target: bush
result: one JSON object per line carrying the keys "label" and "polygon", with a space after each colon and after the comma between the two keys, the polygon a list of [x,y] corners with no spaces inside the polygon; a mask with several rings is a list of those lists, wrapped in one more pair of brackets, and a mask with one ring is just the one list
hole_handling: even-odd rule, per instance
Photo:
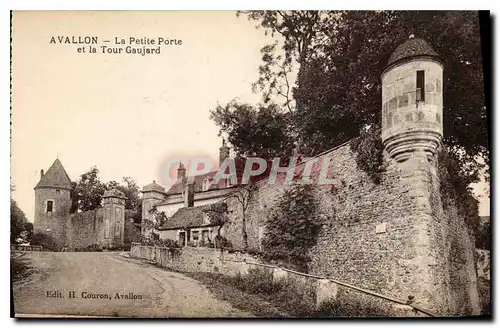
{"label": "bush", "polygon": [[163,247],[180,248],[182,247],[177,241],[169,239],[159,239],[149,238],[141,236],[139,243],[143,246],[152,246]]}
{"label": "bush", "polygon": [[367,300],[359,298],[353,298],[346,302],[342,302],[338,300],[327,300],[321,303],[317,310],[314,314],[315,317],[386,317],[391,316],[388,310],[380,308],[381,307],[367,301]]}
{"label": "bush", "polygon": [[226,238],[222,236],[218,235],[216,236],[215,237],[215,242],[216,248],[228,249],[232,249],[233,247],[232,243]]}
{"label": "bush", "polygon": [[315,299],[316,295],[315,288],[312,288],[306,284],[302,284],[293,278],[288,278],[281,281],[282,286],[279,292],[273,296],[277,305],[294,317],[309,317],[315,312]]}
{"label": "bush", "polygon": [[180,248],[181,246],[177,241],[169,239],[159,239],[161,240],[154,241],[154,246],[163,247],[176,248]]}
{"label": "bush", "polygon": [[242,276],[237,276],[238,283],[241,287],[241,289],[250,293],[259,294],[272,294],[278,292],[282,288],[282,284],[273,280],[272,271],[259,268],[254,269],[250,269],[247,275]]}
{"label": "bush", "polygon": [[51,235],[40,232],[34,232],[31,238],[31,245],[37,245],[42,246],[44,250],[54,251],[58,251],[59,249],[58,245],[57,244],[54,240]]}
{"label": "bush", "polygon": [[92,245],[88,245],[85,249],[85,251],[90,252],[100,252],[102,251],[102,247],[100,245],[96,244],[90,244]]}
{"label": "bush", "polygon": [[372,126],[370,129],[362,131],[359,136],[351,140],[350,145],[351,150],[356,154],[356,161],[357,167],[367,173],[374,183],[379,184],[381,180],[381,174],[386,170],[383,158],[383,150],[384,148],[381,137],[381,128],[378,126]]}
{"label": "bush", "polygon": [[307,272],[308,264],[310,260],[309,255],[309,251],[316,243],[322,225],[321,221],[316,214],[318,205],[317,201],[314,197],[314,186],[310,185],[296,185],[285,191],[285,192],[280,198],[276,209],[271,215],[267,221],[266,228],[262,244],[264,253],[264,258],[269,261],[279,261],[293,265],[298,271]]}
{"label": "bush", "polygon": [[481,313],[483,315],[491,314],[491,288],[492,286],[490,280],[485,279],[479,276],[478,281],[478,285],[480,297]]}
{"label": "bush", "polygon": [[27,260],[20,257],[16,257],[16,258],[11,257],[10,261],[11,267],[11,273],[12,281],[15,282],[23,279],[27,277],[31,274],[32,270],[27,261]]}
{"label": "bush", "polygon": [[460,155],[450,152],[442,148],[438,154],[438,172],[440,184],[440,193],[443,207],[446,211],[449,206],[456,206],[461,216],[462,215],[471,235],[477,240],[482,238],[480,227],[480,223],[478,207],[479,202],[474,196],[470,184],[478,181],[478,174],[477,170],[468,171],[464,169],[460,162]]}
{"label": "bush", "polygon": [[201,240],[198,245],[200,247],[214,248],[215,246],[213,242],[209,241],[207,241]]}
{"label": "bush", "polygon": [[315,297],[314,290],[299,284],[292,278],[284,279],[277,281],[273,279],[272,271],[262,268],[250,269],[247,275],[242,276],[238,274],[236,277],[227,277],[226,284],[229,284],[247,293],[259,295],[279,308],[284,312],[288,313],[293,316],[302,317],[310,316],[314,312],[315,306]]}

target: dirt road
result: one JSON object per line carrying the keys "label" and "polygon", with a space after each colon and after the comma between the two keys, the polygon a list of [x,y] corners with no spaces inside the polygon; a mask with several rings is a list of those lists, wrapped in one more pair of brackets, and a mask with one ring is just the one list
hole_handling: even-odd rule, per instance
{"label": "dirt road", "polygon": [[216,300],[208,290],[196,281],[181,274],[167,271],[136,260],[124,258],[117,253],[103,252],[86,253],[80,252],[29,252],[22,257],[37,271],[26,280],[14,283],[14,300],[15,312],[21,314],[39,314],[138,317],[248,317],[252,315],[233,308],[227,303]]}

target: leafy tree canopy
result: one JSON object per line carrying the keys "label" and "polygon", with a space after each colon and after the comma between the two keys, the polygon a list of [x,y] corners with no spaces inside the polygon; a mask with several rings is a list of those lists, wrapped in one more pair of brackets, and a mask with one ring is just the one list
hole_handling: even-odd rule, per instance
{"label": "leafy tree canopy", "polygon": [[99,170],[94,166],[87,172],[81,175],[78,181],[72,183],[71,197],[72,203],[71,212],[92,210],[101,207],[101,202],[106,186],[100,181],[99,174]]}
{"label": "leafy tree canopy", "polygon": [[258,106],[257,107],[232,101],[224,106],[218,106],[215,110],[211,112],[211,118],[220,127],[220,131],[228,135],[228,140],[233,146],[234,150],[237,154],[249,156],[259,156],[265,159],[269,159],[274,157],[290,155],[293,149],[293,141],[288,126],[289,117],[280,111],[277,105],[273,104]]}
{"label": "leafy tree canopy", "polygon": [[[481,47],[477,12],[453,11],[446,12],[430,11],[262,11],[240,12],[272,36],[273,42],[262,47],[262,64],[259,68],[259,78],[253,87],[263,94],[263,103],[258,106],[230,103],[225,106],[218,106],[212,113],[212,118],[239,153],[257,155],[265,157],[287,151],[291,139],[300,140],[300,152],[305,155],[313,155],[356,137],[368,125],[379,125],[381,114],[381,91],[380,74],[393,50],[412,34],[428,41],[444,61],[444,143],[448,149],[460,162],[463,175],[474,182],[472,171],[478,171],[481,166],[475,159],[479,156],[489,165],[487,119],[484,94]],[[268,127],[269,115],[259,115],[263,108],[272,108],[271,123]],[[293,67],[299,67],[295,76]]]}
{"label": "leafy tree canopy", "polygon": [[92,210],[102,206],[102,196],[106,190],[116,189],[124,193],[127,198],[125,202],[125,209],[136,211],[136,215],[133,220],[139,223],[142,209],[142,202],[140,196],[139,197],[140,190],[135,181],[130,177],[124,177],[121,184],[115,181],[104,183],[100,181],[98,168],[94,166],[87,172],[81,175],[77,182],[72,182],[71,198],[72,202],[71,212]]}
{"label": "leafy tree canopy", "polygon": [[30,241],[33,230],[33,224],[27,220],[25,213],[22,211],[15,200],[11,198],[11,208],[10,231],[10,240],[11,244],[26,242]]}
{"label": "leafy tree canopy", "polygon": [[121,184],[115,181],[111,181],[106,184],[106,190],[116,189],[124,193],[125,197],[127,198],[125,201],[125,209],[134,211],[135,215],[133,216],[134,222],[139,223],[141,222],[142,210],[142,200],[140,196],[140,189],[136,182],[130,177],[124,177]]}

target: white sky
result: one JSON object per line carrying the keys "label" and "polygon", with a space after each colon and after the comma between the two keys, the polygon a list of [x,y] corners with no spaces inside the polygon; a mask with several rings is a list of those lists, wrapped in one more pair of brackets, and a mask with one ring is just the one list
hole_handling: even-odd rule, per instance
{"label": "white sky", "polygon": [[[259,101],[259,96],[251,93],[251,85],[258,77],[257,69],[260,62],[260,48],[268,41],[262,30],[258,30],[244,17],[237,18],[234,12],[180,12],[176,13],[146,12],[121,12],[112,14],[104,12],[16,12],[13,21],[13,100],[12,123],[12,180],[16,188],[14,196],[31,221],[34,213],[34,187],[39,179],[40,169],[46,170],[58,156],[73,181],[95,164],[99,168],[101,181],[120,180],[124,176],[132,176],[141,187],[153,180],[161,181],[161,163],[170,156],[182,154],[207,155],[217,159],[221,140],[217,135],[218,129],[209,118],[209,110],[236,97],[254,103]],[[76,45],[49,44],[51,36],[96,36],[105,39],[117,37],[144,36],[183,39],[183,46],[162,47],[162,54],[146,56],[131,55],[77,54]]]}
{"label": "white sky", "polygon": [[[218,129],[209,118],[209,111],[219,103],[223,104],[234,98],[253,103],[259,102],[259,96],[251,93],[251,84],[257,80],[257,70],[261,61],[260,48],[270,40],[245,17],[236,17],[235,12],[115,12],[15,12],[13,20],[13,78],[12,143],[12,181],[16,188],[14,198],[32,222],[34,209],[34,187],[39,179],[41,169],[47,170],[58,156],[73,181],[95,164],[99,168],[101,181],[120,180],[125,176],[131,176],[141,187],[153,180],[162,181],[162,162],[181,154],[202,156],[207,155],[217,160],[221,139],[217,135]],[[49,44],[51,36],[97,36],[101,39],[112,40],[116,37],[158,37],[182,39],[184,45],[176,47],[162,47],[162,55],[133,55],[77,54],[77,45]],[[485,199],[479,212],[483,215],[489,215],[489,199]]]}

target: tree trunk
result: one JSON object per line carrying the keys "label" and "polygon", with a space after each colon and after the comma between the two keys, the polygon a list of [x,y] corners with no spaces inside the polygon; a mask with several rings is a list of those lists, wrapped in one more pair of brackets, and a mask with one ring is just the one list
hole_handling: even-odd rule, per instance
{"label": "tree trunk", "polygon": [[217,235],[215,239],[215,248],[221,248],[221,232],[222,226],[219,226],[217,230]]}
{"label": "tree trunk", "polygon": [[248,236],[246,230],[246,222],[245,211],[243,211],[242,218],[242,230],[243,244],[243,248],[246,252],[248,249]]}

